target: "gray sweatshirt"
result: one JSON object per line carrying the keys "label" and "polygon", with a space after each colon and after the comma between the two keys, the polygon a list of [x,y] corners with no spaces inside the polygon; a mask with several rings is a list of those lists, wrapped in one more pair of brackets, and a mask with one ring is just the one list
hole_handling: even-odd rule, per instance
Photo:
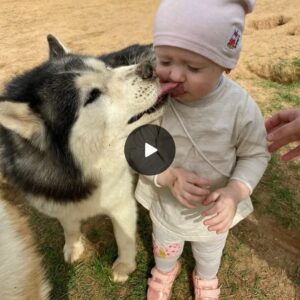
{"label": "gray sweatshirt", "polygon": [[[176,154],[172,166],[184,168],[212,181],[211,191],[227,185],[228,181],[233,179],[241,181],[249,187],[250,193],[256,187],[266,168],[270,157],[266,145],[266,134],[263,117],[256,103],[243,88],[231,80],[224,76],[219,86],[208,95],[192,103],[180,102],[170,98],[161,124],[173,137],[176,147]],[[185,208],[173,196],[167,187],[158,188],[154,184],[152,178],[140,175],[135,194],[137,199],[145,208],[149,209],[152,221],[173,233],[186,240],[195,241],[200,237],[214,235],[214,232],[209,232],[203,222],[202,211],[210,207],[200,204],[194,209]],[[253,208],[250,196],[240,202],[232,224],[232,227],[252,212]]]}

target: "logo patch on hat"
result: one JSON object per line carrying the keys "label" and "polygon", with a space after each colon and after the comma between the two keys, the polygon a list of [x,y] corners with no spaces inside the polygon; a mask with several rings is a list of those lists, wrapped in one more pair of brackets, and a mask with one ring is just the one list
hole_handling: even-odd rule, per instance
{"label": "logo patch on hat", "polygon": [[238,29],[234,29],[234,31],[229,40],[227,44],[227,47],[231,49],[233,49],[237,48],[241,35],[241,33]]}

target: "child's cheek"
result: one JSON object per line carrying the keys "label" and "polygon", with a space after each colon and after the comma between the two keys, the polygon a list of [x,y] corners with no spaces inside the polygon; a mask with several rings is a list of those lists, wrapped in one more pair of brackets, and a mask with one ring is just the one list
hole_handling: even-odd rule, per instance
{"label": "child's cheek", "polygon": [[168,79],[167,71],[165,70],[166,69],[160,66],[156,66],[155,71],[157,75],[161,81],[167,81]]}

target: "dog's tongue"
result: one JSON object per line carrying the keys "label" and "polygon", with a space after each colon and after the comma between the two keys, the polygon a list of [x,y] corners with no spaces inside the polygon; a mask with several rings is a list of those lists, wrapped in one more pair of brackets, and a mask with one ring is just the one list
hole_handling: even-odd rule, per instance
{"label": "dog's tongue", "polygon": [[165,83],[160,83],[160,88],[159,95],[157,96],[161,96],[167,93],[176,88],[179,84],[180,83],[172,82],[163,82]]}

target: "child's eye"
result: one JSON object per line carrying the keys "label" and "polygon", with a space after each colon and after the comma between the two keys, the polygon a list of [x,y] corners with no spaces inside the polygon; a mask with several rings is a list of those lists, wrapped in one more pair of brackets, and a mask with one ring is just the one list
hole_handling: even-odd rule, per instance
{"label": "child's eye", "polygon": [[188,68],[191,72],[195,72],[195,73],[200,71],[201,69],[201,68],[190,66],[188,64]]}
{"label": "child's eye", "polygon": [[159,61],[159,64],[163,66],[168,66],[172,63],[169,61]]}

